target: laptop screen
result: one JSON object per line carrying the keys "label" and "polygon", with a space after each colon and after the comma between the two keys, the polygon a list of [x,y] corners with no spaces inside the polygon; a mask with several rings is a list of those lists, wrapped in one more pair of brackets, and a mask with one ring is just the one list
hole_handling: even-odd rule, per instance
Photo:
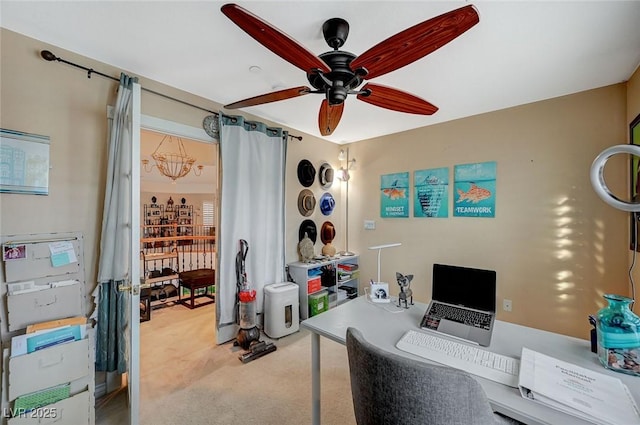
{"label": "laptop screen", "polygon": [[433,264],[432,298],[434,300],[455,305],[459,305],[474,309],[495,312],[496,298],[496,271],[439,264]]}

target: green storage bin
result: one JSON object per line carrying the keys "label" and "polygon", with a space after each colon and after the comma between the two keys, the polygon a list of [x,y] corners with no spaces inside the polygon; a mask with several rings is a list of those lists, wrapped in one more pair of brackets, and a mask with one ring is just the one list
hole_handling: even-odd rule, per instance
{"label": "green storage bin", "polygon": [[329,307],[328,302],[328,291],[324,290],[315,293],[308,296],[309,304],[309,316],[311,317],[328,310]]}

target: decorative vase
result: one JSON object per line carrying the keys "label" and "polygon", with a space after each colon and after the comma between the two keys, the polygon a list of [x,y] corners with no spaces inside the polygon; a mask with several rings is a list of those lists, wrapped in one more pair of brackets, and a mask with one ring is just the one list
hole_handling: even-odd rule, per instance
{"label": "decorative vase", "polygon": [[597,354],[600,361],[606,368],[631,375],[640,376],[640,318],[630,310],[630,305],[634,300],[624,296],[609,294],[603,296],[609,302],[607,306],[598,311],[596,324],[597,340]]}

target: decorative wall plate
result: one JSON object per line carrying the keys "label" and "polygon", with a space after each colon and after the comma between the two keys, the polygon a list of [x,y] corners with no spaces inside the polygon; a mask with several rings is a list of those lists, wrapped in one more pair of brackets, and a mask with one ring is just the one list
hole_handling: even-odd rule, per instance
{"label": "decorative wall plate", "polygon": [[203,120],[203,128],[208,135],[214,139],[219,140],[219,123],[217,115],[208,115]]}

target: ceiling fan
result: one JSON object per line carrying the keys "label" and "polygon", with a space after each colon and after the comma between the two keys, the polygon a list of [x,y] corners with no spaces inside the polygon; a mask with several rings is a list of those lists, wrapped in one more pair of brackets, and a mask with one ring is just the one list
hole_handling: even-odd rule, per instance
{"label": "ceiling fan", "polygon": [[451,11],[415,25],[379,43],[359,56],[340,49],[346,41],[349,30],[348,22],[340,18],[329,19],[323,25],[323,34],[326,42],[334,50],[316,55],[281,31],[255,15],[233,3],[222,5],[221,11],[237,25],[261,44],[287,61],[306,72],[308,81],[313,88],[302,86],[271,92],[242,100],[223,106],[229,109],[248,107],[292,98],[312,93],[319,93],[325,95],[320,107],[318,121],[320,132],[323,136],[332,134],[342,117],[344,102],[348,95],[355,94],[357,99],[382,108],[414,114],[430,115],[439,110],[436,106],[412,94],[378,84],[368,83],[358,89],[363,82],[403,67],[429,54],[456,38],[479,22],[479,16],[474,6],[470,5]]}

